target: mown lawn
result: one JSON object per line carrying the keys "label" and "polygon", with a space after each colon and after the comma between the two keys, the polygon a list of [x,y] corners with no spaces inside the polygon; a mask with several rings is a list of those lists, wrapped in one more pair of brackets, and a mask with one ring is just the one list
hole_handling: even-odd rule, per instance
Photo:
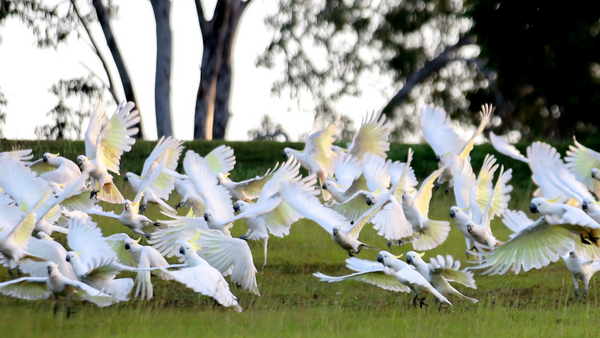
{"label": "mown lawn", "polygon": [[[293,225],[289,236],[283,239],[272,237],[269,242],[269,264],[263,268],[262,247],[258,242],[250,242],[259,272],[257,276],[261,298],[231,286],[245,312],[239,313],[220,307],[214,307],[208,298],[194,293],[180,284],[155,279],[155,298],[149,302],[134,300],[107,308],[100,308],[84,303],[74,303],[74,315],[67,321],[62,311],[55,318],[52,314],[52,301],[27,301],[0,296],[0,337],[34,336],[39,337],[79,337],[164,336],[175,337],[250,336],[271,337],[294,336],[351,336],[472,337],[481,335],[496,337],[523,337],[590,336],[600,331],[597,285],[596,280],[592,280],[587,298],[574,301],[571,275],[560,261],[544,269],[516,275],[494,276],[476,276],[478,289],[474,290],[458,285],[457,289],[466,295],[481,300],[477,305],[450,298],[454,306],[438,312],[430,298],[425,309],[414,309],[411,302],[412,296],[385,291],[373,286],[356,282],[328,284],[320,282],[311,274],[318,271],[332,275],[346,274],[345,261],[347,256],[317,224],[302,220]],[[252,161],[251,152],[241,142],[238,151],[238,165],[232,176],[236,179],[252,177],[271,165],[281,154],[281,145],[267,144],[263,162],[258,155]],[[450,254],[467,266],[464,239],[453,223],[449,238],[443,245],[427,253],[425,258],[440,254]],[[528,210],[529,200],[534,187],[528,180],[520,179],[514,181],[515,188],[510,208]],[[432,219],[450,220],[449,209],[454,202],[453,195],[447,196],[441,190],[433,196],[430,212]],[[137,158],[151,150],[153,143],[145,142],[134,147],[132,158],[124,157],[122,173],[142,167]],[[81,144],[72,142],[53,144],[35,143],[37,156],[45,145],[51,147],[47,151],[55,152],[60,147],[69,158],[82,149]],[[362,241],[386,249],[386,243],[368,224],[361,235]],[[106,235],[121,232],[132,233],[117,222],[103,218],[96,218]],[[510,232],[496,219],[492,226],[497,238],[507,240]],[[115,177],[115,181],[126,197],[132,199],[134,194],[120,177]],[[429,167],[432,163],[425,149],[414,157],[424,157],[419,167]],[[505,157],[499,157],[500,163],[523,170],[530,170]],[[248,230],[243,220],[233,227],[233,234],[239,236]],[[376,260],[377,251],[363,251],[358,257]],[[392,248],[395,255],[411,250],[411,245]],[[152,218],[161,218],[156,208],[151,206],[147,214]],[[398,146],[395,159],[401,159],[406,146]],[[3,267],[0,271],[0,282],[10,279]],[[121,212],[122,206],[102,205],[106,209]],[[476,147],[474,158],[482,158],[483,149]],[[196,149],[203,155],[215,145]],[[0,143],[1,149],[9,149],[14,143]],[[178,197],[173,195],[169,202],[172,206],[178,203]],[[528,177],[528,171],[516,173],[515,177]],[[54,234],[64,244],[64,235]],[[416,172],[421,178],[429,172]],[[134,276],[123,272],[122,277]]]}

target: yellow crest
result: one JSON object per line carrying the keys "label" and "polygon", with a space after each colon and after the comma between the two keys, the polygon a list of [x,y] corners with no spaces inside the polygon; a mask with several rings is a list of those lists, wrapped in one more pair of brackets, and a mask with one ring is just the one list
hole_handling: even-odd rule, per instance
{"label": "yellow crest", "polygon": [[402,254],[401,254],[397,256],[393,255],[392,256],[398,259],[399,259],[404,255]]}
{"label": "yellow crest", "polygon": [[136,241],[136,243],[139,243],[141,241],[141,237],[139,237]]}
{"label": "yellow crest", "polygon": [[50,154],[57,157],[61,154],[59,153],[55,153],[57,154]]}
{"label": "yellow crest", "polygon": [[425,254],[425,252],[421,252],[423,253],[417,253],[417,255],[420,255],[418,256],[423,257]]}
{"label": "yellow crest", "polygon": [[462,211],[466,212],[470,210],[471,208],[472,207],[468,207],[460,210],[462,210]]}
{"label": "yellow crest", "polygon": [[195,243],[198,238],[199,240],[200,236],[200,231],[198,230],[196,230],[196,234],[191,238],[188,240],[188,244],[189,242],[195,250],[200,250],[201,248],[201,246]]}
{"label": "yellow crest", "polygon": [[561,197],[560,195],[558,198],[554,199],[546,199],[546,201],[550,203],[554,203],[558,202],[558,201]]}
{"label": "yellow crest", "polygon": [[77,255],[79,256],[84,252],[85,248],[83,248],[80,252],[76,252]]}

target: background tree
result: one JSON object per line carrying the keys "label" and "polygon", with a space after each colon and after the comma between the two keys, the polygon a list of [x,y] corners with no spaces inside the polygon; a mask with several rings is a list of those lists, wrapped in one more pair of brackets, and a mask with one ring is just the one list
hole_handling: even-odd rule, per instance
{"label": "background tree", "polygon": [[6,106],[7,102],[2,91],[0,89],[0,138],[4,138],[3,129],[6,122],[6,112],[2,108]]}
{"label": "background tree", "polygon": [[281,124],[275,122],[267,115],[263,115],[260,126],[259,128],[251,129],[247,133],[251,141],[262,140],[270,140],[289,141],[289,137],[283,128]]}
{"label": "background tree", "polygon": [[171,78],[172,60],[172,36],[170,16],[171,10],[171,0],[150,0],[153,10],[156,26],[157,53],[156,64],[155,89],[155,101],[157,133],[159,138],[163,136],[172,136],[173,132],[172,125],[171,102],[170,98],[171,90],[170,82]]}
{"label": "background tree", "polygon": [[229,107],[232,71],[231,66],[231,59],[234,39],[240,19],[251,0],[218,0],[215,7],[213,16],[210,20],[206,19],[204,4],[202,0],[196,0],[197,15],[202,36],[203,52],[201,63],[201,69],[200,82],[196,99],[194,125],[194,139],[224,139],[227,125],[230,116]]}

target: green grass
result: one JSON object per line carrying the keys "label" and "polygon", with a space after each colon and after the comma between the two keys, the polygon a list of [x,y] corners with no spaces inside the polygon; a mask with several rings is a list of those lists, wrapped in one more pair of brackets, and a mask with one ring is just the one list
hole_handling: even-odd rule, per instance
{"label": "green grass", "polygon": [[[257,277],[261,298],[231,286],[245,312],[239,313],[220,307],[213,308],[209,298],[193,293],[181,284],[155,279],[155,298],[150,302],[134,300],[106,308],[99,308],[87,303],[74,303],[75,314],[67,321],[63,313],[52,317],[52,301],[27,301],[0,296],[0,337],[26,336],[47,337],[197,336],[202,337],[256,336],[267,337],[298,336],[352,336],[471,337],[481,335],[500,337],[523,337],[590,336],[600,331],[597,319],[600,315],[596,280],[592,280],[587,299],[574,301],[571,275],[561,262],[542,269],[516,275],[494,276],[476,276],[478,289],[474,290],[458,285],[457,289],[468,296],[478,298],[481,303],[473,304],[450,298],[455,306],[438,312],[433,305],[422,309],[413,309],[410,294],[388,292],[367,284],[352,282],[328,284],[320,282],[311,274],[318,271],[332,275],[346,274],[345,261],[347,256],[318,225],[307,221],[300,221],[292,226],[290,235],[282,239],[274,237],[269,240],[269,264],[262,269],[262,248],[258,242],[250,242],[258,271]],[[257,175],[279,159],[283,145],[276,143],[240,143],[231,143],[238,158],[238,165],[232,174],[235,180]],[[514,209],[527,210],[533,187],[529,179],[530,169],[500,155],[498,162],[525,172],[515,174],[515,190],[510,205]],[[83,151],[83,144],[76,142],[20,142],[21,148],[32,147],[37,156],[46,151],[58,152],[73,159]],[[453,223],[448,240],[439,247],[426,253],[426,258],[439,254],[450,254],[467,266],[464,239]],[[144,156],[150,152],[154,142],[138,142],[130,154],[125,155],[122,162],[122,172],[141,170]],[[432,199],[430,213],[432,219],[450,220],[449,209],[455,198],[440,191]],[[435,166],[431,152],[426,146],[413,146],[415,150],[415,169],[420,177],[426,176]],[[132,233],[113,219],[96,218],[105,235],[121,232]],[[386,243],[368,224],[361,234],[361,241],[384,248]],[[185,145],[204,155],[218,143],[190,142]],[[498,219],[492,225],[495,234],[501,240],[508,239],[509,232]],[[404,159],[408,146],[393,144],[390,153],[392,159]],[[477,147],[472,156],[476,171],[489,147]],[[133,193],[120,176],[114,179],[125,196],[132,199]],[[232,229],[233,235],[238,236],[246,232],[247,227],[241,220]],[[363,251],[358,257],[375,260],[377,251]],[[395,254],[405,253],[413,248],[409,245],[392,249]],[[162,218],[152,205],[147,214],[152,218]],[[16,143],[1,141],[0,149],[9,149]],[[10,280],[3,267],[0,271],[0,281]],[[120,213],[122,206],[102,206]],[[173,195],[169,202],[172,206],[179,201]],[[56,233],[56,239],[64,243],[64,236]],[[134,276],[125,272],[121,276]]]}

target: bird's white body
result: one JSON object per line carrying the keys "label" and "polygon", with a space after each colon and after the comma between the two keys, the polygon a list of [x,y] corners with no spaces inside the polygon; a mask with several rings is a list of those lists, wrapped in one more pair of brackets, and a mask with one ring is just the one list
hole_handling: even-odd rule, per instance
{"label": "bird's white body", "polygon": [[581,281],[584,283],[584,288],[583,293],[587,294],[589,283],[592,277],[600,268],[600,262],[594,262],[586,260],[586,259],[574,252],[570,252],[567,256],[561,256],[565,263],[568,270],[572,273],[574,285],[574,289],[576,297],[581,290],[578,289],[578,282]]}

